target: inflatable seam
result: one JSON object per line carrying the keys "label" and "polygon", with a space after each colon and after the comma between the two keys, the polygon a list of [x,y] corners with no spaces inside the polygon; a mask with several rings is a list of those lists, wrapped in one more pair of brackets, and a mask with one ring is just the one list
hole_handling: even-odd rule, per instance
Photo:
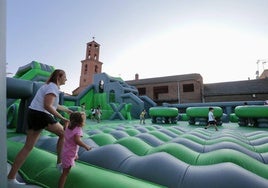
{"label": "inflatable seam", "polygon": [[[178,187],[182,187],[184,180],[188,170],[189,169],[191,165],[188,165],[186,169],[185,170],[184,174],[183,174],[181,182],[176,183],[178,184]],[[178,179],[178,181],[179,181],[179,180]]]}

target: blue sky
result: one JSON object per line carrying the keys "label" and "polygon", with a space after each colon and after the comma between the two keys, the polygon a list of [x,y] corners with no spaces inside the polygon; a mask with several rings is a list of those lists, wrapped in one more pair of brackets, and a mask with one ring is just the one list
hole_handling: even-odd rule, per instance
{"label": "blue sky", "polygon": [[[268,60],[268,0],[100,0],[96,1],[88,0],[44,0],[26,0],[22,1],[16,0],[7,0],[7,71],[15,74],[18,68],[27,64],[34,60],[66,70],[68,80],[62,90],[69,93],[78,87],[81,68],[81,60],[85,59],[86,45],[95,35],[95,40],[101,45],[100,54],[100,60],[103,64],[103,71],[112,76],[120,76],[125,80],[134,79],[134,75],[138,73],[140,78],[146,78],[195,73],[201,73],[204,83],[208,83],[254,79],[257,68],[257,59]],[[267,65],[260,62],[259,67],[260,73]]]}

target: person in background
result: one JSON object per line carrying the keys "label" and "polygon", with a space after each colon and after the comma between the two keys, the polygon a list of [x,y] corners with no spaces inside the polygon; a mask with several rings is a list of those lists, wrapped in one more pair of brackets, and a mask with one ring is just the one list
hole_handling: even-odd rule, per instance
{"label": "person in background", "polygon": [[216,120],[213,113],[214,111],[215,110],[211,107],[209,107],[208,120],[208,125],[204,128],[206,129],[210,127],[212,124],[214,126],[216,131],[218,131],[217,125],[216,124]]}
{"label": "person in background", "polygon": [[86,111],[85,107],[86,109],[85,104],[86,103],[82,103],[81,106],[81,111],[85,112]]}
{"label": "person in background", "polygon": [[103,93],[104,91],[104,82],[105,81],[101,80],[99,82],[99,93]]}
{"label": "person in background", "polygon": [[101,119],[102,111],[100,106],[99,104],[95,111],[95,116],[97,120],[98,124],[99,123]]}
{"label": "person in background", "polygon": [[[39,137],[42,130],[45,129],[55,134],[59,137],[57,144],[57,167],[61,162],[61,152],[64,141],[64,126],[70,121],[63,116],[57,111],[59,110],[64,112],[71,113],[72,111],[59,104],[59,96],[60,92],[59,90],[61,85],[64,85],[67,80],[66,75],[64,71],[56,68],[50,76],[44,85],[40,87],[32,101],[29,107],[28,118],[27,116],[28,123],[28,127],[26,140],[24,145],[17,155],[11,168],[8,175],[8,187],[14,187],[19,184],[24,184],[16,181],[16,175],[19,169],[23,164],[31,151],[35,145]],[[64,125],[61,125],[58,120],[58,119],[62,121]]]}
{"label": "person in background", "polygon": [[145,120],[146,110],[145,109],[141,112],[140,117],[140,124],[145,124]]}
{"label": "person in background", "polygon": [[96,109],[95,108],[91,108],[91,119],[93,122],[96,118],[95,117],[96,113]]}
{"label": "person in background", "polygon": [[58,185],[59,188],[64,188],[65,183],[68,175],[73,165],[74,166],[75,166],[75,162],[78,158],[78,151],[80,146],[84,148],[88,151],[91,150],[91,147],[84,143],[81,139],[82,135],[83,137],[83,132],[82,128],[85,124],[86,118],[86,114],[83,112],[75,112],[70,114],[70,123],[66,129],[65,130],[64,136],[65,140],[62,152],[62,173],[59,180]]}
{"label": "person in background", "polygon": [[[254,126],[254,120],[251,118],[245,118],[245,125],[248,126]],[[244,105],[246,106],[249,104],[246,102],[244,102]]]}

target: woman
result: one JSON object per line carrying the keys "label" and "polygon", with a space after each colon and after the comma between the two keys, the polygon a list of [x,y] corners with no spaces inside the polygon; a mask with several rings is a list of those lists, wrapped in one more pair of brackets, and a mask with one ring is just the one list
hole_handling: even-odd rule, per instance
{"label": "woman", "polygon": [[29,107],[28,118],[28,128],[27,135],[25,143],[23,147],[19,152],[16,157],[10,171],[8,175],[8,185],[11,186],[15,184],[24,184],[16,181],[16,174],[24,162],[36,143],[39,137],[42,130],[45,129],[59,136],[57,144],[57,167],[61,162],[60,154],[64,141],[64,131],[63,127],[56,118],[60,119],[64,123],[64,127],[69,121],[69,120],[63,117],[57,110],[63,111],[64,112],[71,113],[72,111],[58,104],[59,102],[60,85],[64,85],[67,80],[65,72],[62,70],[56,69],[47,80],[46,84],[40,87],[31,103]]}

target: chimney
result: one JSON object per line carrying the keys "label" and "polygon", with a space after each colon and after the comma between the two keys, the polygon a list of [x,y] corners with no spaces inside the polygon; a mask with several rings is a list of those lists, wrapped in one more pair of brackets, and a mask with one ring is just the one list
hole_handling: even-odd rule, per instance
{"label": "chimney", "polygon": [[139,80],[139,74],[137,72],[135,75],[135,80]]}

